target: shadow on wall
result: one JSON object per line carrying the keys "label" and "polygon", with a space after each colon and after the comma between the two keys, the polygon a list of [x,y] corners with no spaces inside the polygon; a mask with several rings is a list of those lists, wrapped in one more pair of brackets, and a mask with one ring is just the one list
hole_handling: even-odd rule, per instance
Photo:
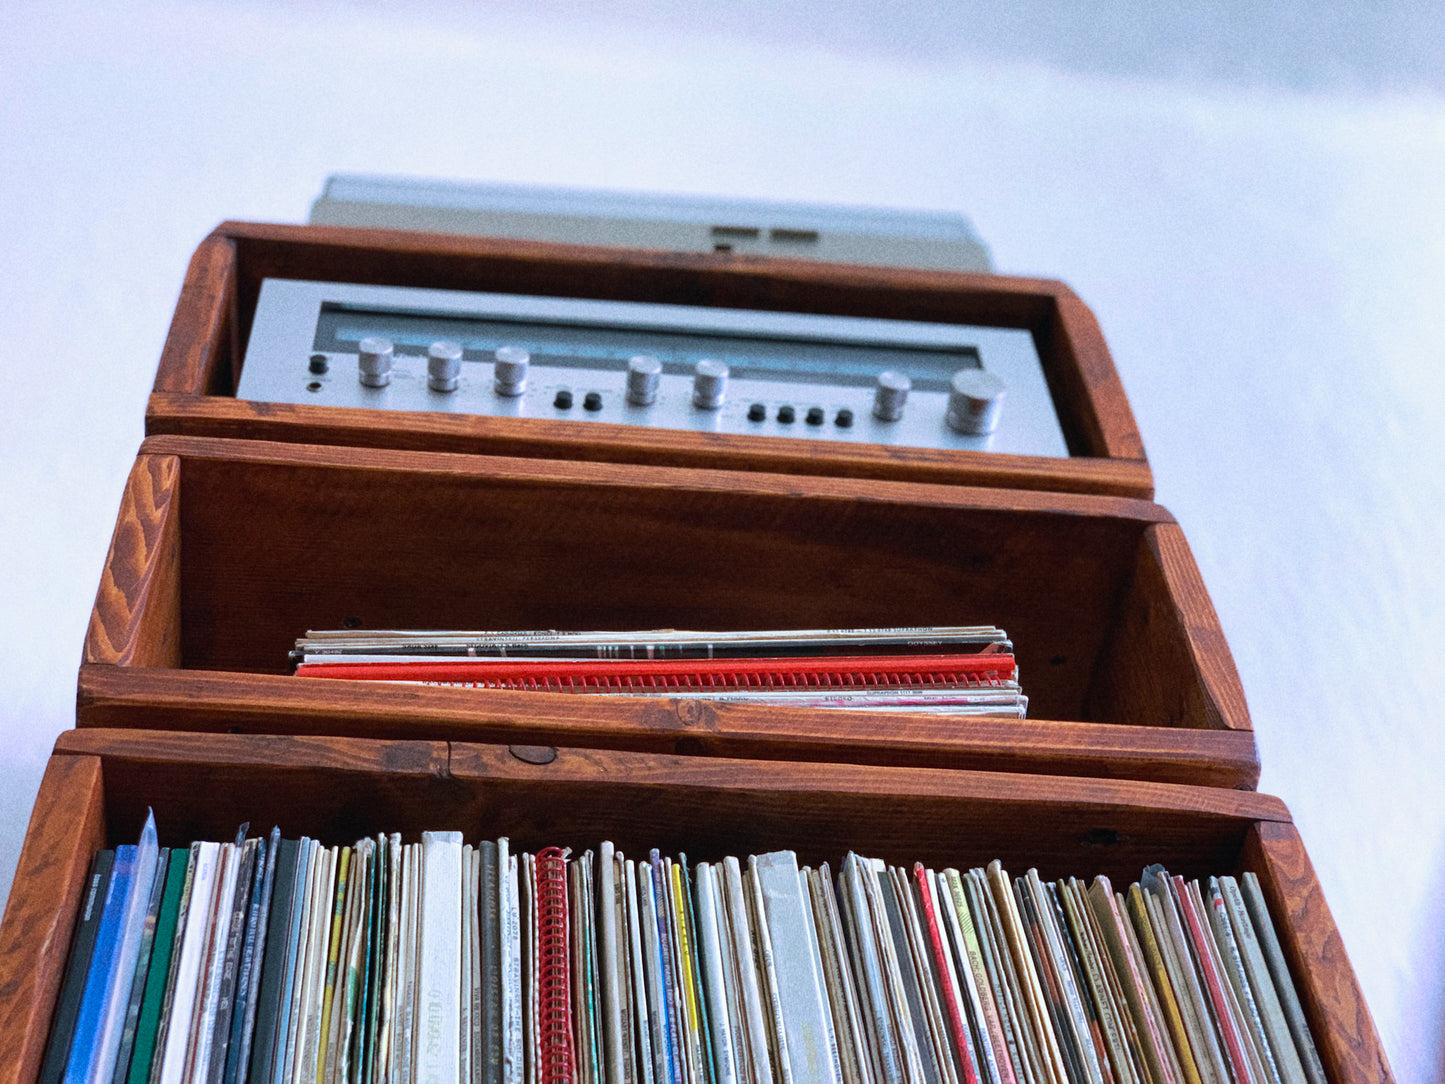
{"label": "shadow on wall", "polygon": [[[1434,1051],[1435,1071],[1431,1078],[1438,1084],[1445,1084],[1445,1032],[1439,1029],[1438,1023],[1445,1011],[1445,955],[1445,852],[1441,853],[1432,877],[1421,878],[1422,884],[1435,884],[1435,890],[1429,893],[1429,905],[1426,909],[1418,933],[1411,938],[1416,953],[1410,965],[1417,980],[1412,986],[1424,1003],[1409,1007],[1403,1015],[1402,1025],[1408,1027],[1413,1025],[1427,1035],[1426,1028],[1434,1028],[1437,1045]],[[1428,1065],[1429,1051],[1422,1048],[1419,1055],[1420,1069]]]}
{"label": "shadow on wall", "polygon": [[1155,2],[1020,0],[984,13],[976,3],[923,5],[927,13],[899,20],[896,5],[878,5],[865,0],[829,1],[829,16],[809,25],[811,31],[896,44],[914,55],[974,55],[1034,62],[1095,74],[1269,87],[1296,91],[1445,91],[1445,7],[1436,0],[1386,0],[1377,4],[1322,5],[1312,0],[1229,0],[1208,4],[1162,4]]}
{"label": "shadow on wall", "polygon": [[[1009,4],[954,3],[880,4],[873,0],[801,0],[782,6],[767,0],[617,0],[608,5],[608,21],[683,33],[705,25],[715,34],[804,47],[938,63],[979,58],[1041,64],[1090,74],[1295,90],[1361,93],[1430,91],[1445,94],[1445,6],[1437,0],[1384,0],[1322,6],[1315,0],[1220,0],[1207,4],[1165,4],[1152,0],[1014,0]],[[575,19],[578,11],[571,0],[498,0],[487,9],[508,8],[518,18]],[[415,18],[470,22],[475,7],[460,0],[400,0]]]}

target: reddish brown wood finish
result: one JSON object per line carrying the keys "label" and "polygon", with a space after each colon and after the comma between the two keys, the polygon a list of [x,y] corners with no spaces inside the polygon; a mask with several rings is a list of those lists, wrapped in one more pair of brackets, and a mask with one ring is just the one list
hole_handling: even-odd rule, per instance
{"label": "reddish brown wood finish", "polygon": [[233,245],[226,239],[214,234],[203,242],[192,258],[162,354],[153,391],[198,395],[231,395],[234,391],[236,370],[233,362],[243,351],[244,339],[236,336],[236,268]]}
{"label": "reddish brown wood finish", "polygon": [[33,1081],[38,1074],[91,855],[106,844],[101,759],[95,755],[54,756],[43,775],[0,928],[0,1083]]}
{"label": "reddish brown wood finish", "polygon": [[[1096,671],[1089,699],[1091,714],[1105,719],[1124,712],[1158,721],[1155,725],[1178,726],[1200,725],[1229,728],[1229,719],[1249,718],[1239,678],[1215,612],[1181,530],[1177,524],[1161,524],[1151,530],[1137,555],[1132,591],[1120,607],[1116,620],[1117,648]],[[1190,674],[1189,681],[1178,681],[1179,674]]]}
{"label": "reddish brown wood finish", "polygon": [[420,696],[410,687],[337,682],[316,683],[275,675],[229,675],[220,673],[89,665],[82,667],[80,717],[84,726],[168,728],[209,733],[286,733],[370,737],[424,734],[442,738],[515,744],[557,743],[659,753],[991,770],[1179,782],[1222,787],[1241,786],[1259,773],[1255,743],[1251,732],[1143,727],[1119,728],[1090,723],[982,718],[963,724],[928,716],[903,716],[880,725],[878,716],[859,712],[822,713],[680,699],[636,701],[499,691],[477,696],[471,690],[433,689]]}
{"label": "reddish brown wood finish", "polygon": [[[637,749],[771,758],[999,768],[1251,786],[1259,774],[1252,734],[1233,665],[1179,529],[1158,505],[1120,498],[813,477],[543,461],[163,437],[146,441],[129,486],[87,643],[79,690],[80,724],[495,738]],[[290,642],[309,627],[616,628],[850,627],[971,623],[997,622],[1014,637],[1034,722],[944,722],[935,718],[799,711],[660,700],[581,702],[566,696],[307,681],[284,676]],[[179,530],[179,558],[153,540]]]}
{"label": "reddish brown wood finish", "polygon": [[[147,432],[568,459],[1101,493],[1146,498],[1152,496],[1152,478],[1126,397],[1096,321],[1085,305],[1061,282],[1001,276],[833,265],[730,254],[679,254],[331,227],[222,223],[192,258],[147,411]],[[1065,459],[830,444],[790,438],[725,436],[584,423],[241,402],[233,398],[261,280],[279,277],[964,323],[1024,328],[1032,331],[1072,456]]]}
{"label": "reddish brown wood finish", "polygon": [[[1212,788],[980,772],[679,757],[614,751],[288,736],[214,735],[96,729],[62,734],[24,847],[0,941],[0,1084],[33,1080],[78,904],[79,887],[93,848],[132,839],[148,805],[155,807],[164,844],[230,837],[241,820],[338,843],[380,830],[456,829],[471,839],[508,834],[519,849],[556,843],[585,848],[607,837],[628,851],[654,845],[698,859],[782,847],[795,848],[804,861],[837,861],[848,848],[894,860],[965,866],[999,858],[1016,873],[1035,865],[1044,877],[1108,875],[1120,883],[1136,878],[1143,864],[1157,860],[1185,877],[1255,871],[1260,877],[1333,1082],[1389,1081],[1389,1070],[1311,868],[1282,803],[1267,796]],[[49,939],[30,935],[42,927],[55,931]]]}
{"label": "reddish brown wood finish", "polygon": [[179,488],[179,460],[167,457],[146,457],[128,478],[87,634],[84,661],[153,667],[176,667],[180,665],[179,514],[175,509]]}

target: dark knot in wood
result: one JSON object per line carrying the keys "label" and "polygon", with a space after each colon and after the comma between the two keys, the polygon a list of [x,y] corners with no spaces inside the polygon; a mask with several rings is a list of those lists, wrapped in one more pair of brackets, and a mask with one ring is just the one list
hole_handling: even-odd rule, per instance
{"label": "dark knot in wood", "polygon": [[543,765],[551,763],[557,759],[557,751],[554,747],[540,746],[511,745],[508,750],[515,758],[525,763],[537,765]]}

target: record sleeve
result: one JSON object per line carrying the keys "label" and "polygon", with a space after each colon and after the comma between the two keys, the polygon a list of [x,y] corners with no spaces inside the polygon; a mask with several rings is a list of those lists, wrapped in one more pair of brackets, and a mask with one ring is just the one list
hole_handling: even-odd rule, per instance
{"label": "record sleeve", "polygon": [[188,885],[192,849],[179,847],[170,849],[165,876],[165,884],[152,945],[151,960],[137,1022],[136,1039],[129,1064],[127,1084],[146,1084],[151,1078],[158,1042],[162,1033],[162,1010],[168,986],[174,975],[175,950],[178,940],[178,925]]}
{"label": "record sleeve", "polygon": [[1325,1084],[1325,1075],[1267,907],[1257,876],[1247,871],[1239,882],[1243,897],[1256,934],[1258,944],[1264,957],[1299,1057],[1310,1084]]}
{"label": "record sleeve", "polygon": [[40,1084],[59,1084],[68,1062],[84,988],[95,946],[115,859],[115,850],[108,849],[97,852],[92,861],[80,915],[73,938],[39,1077]]}
{"label": "record sleeve", "polygon": [[128,1002],[112,1079],[113,1084],[125,1084],[133,1057],[142,1001],[152,959],[154,942],[169,864],[169,848],[159,848],[157,852],[156,867],[145,909],[137,960],[127,999]]}
{"label": "record sleeve", "polygon": [[1286,1084],[1306,1084],[1308,1078],[1293,1036],[1286,1021],[1281,1002],[1269,972],[1250,916],[1237,882],[1231,877],[1219,878],[1219,888],[1226,911],[1229,929],[1234,938],[1249,985],[1260,1011],[1262,1025],[1282,1076]]}
{"label": "record sleeve", "polygon": [[186,1062],[191,1043],[191,1030],[210,922],[210,907],[215,890],[222,845],[214,842],[193,844],[193,872],[190,879],[189,892],[182,909],[183,932],[177,956],[177,971],[168,1005],[163,1006],[163,1041],[159,1038],[157,1055],[161,1060],[158,1084],[179,1084],[185,1077]]}
{"label": "record sleeve", "polygon": [[272,833],[276,843],[270,849],[272,888],[268,894],[266,928],[258,943],[259,979],[253,1001],[254,1021],[247,1077],[248,1084],[270,1084],[276,1053],[276,1027],[281,1011],[281,997],[286,941],[289,930],[299,842],[279,839],[279,833]]}
{"label": "record sleeve", "polygon": [[771,973],[777,984],[778,1008],[786,1038],[786,1050],[792,1080],[803,1082],[838,1080],[840,1072],[835,1062],[828,1013],[820,974],[815,969],[808,915],[802,895],[802,884],[795,854],[788,850],[755,856],[751,865],[767,926],[767,941],[772,957]]}

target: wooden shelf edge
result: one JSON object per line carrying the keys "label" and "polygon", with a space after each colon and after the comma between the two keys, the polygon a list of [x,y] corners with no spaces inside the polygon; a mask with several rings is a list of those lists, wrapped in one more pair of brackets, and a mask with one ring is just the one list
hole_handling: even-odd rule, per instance
{"label": "wooden shelf edge", "polygon": [[1073,296],[1069,288],[1057,280],[989,273],[846,264],[739,253],[687,252],[358,227],[267,223],[226,220],[215,227],[208,239],[223,240],[269,257],[280,250],[341,251],[385,256],[453,261],[509,260],[547,263],[570,268],[687,272],[708,279],[760,280],[772,283],[837,284],[864,290],[906,287],[920,293],[964,293],[983,298],[1022,299],[1029,303],[1028,316],[1039,320],[1060,297]]}
{"label": "wooden shelf edge", "polygon": [[[33,890],[10,895],[0,928],[0,1084],[28,1084],[38,1076],[76,915],[79,911],[91,854],[104,844],[101,759],[93,754],[51,759],[43,775],[13,880]],[[76,846],[77,839],[91,841],[91,846]]]}
{"label": "wooden shelf edge", "polygon": [[1148,500],[1154,493],[1150,468],[1144,460],[1090,457],[1049,458],[977,452],[937,452],[881,446],[835,446],[771,436],[697,439],[695,434],[578,422],[530,420],[421,412],[407,413],[403,424],[394,415],[353,408],[254,403],[221,397],[158,391],[151,394],[146,413],[147,436],[179,435],[226,439],[263,439],[285,444],[310,444],[458,454],[561,459],[599,463],[794,474],[821,477],[1091,494]]}
{"label": "wooden shelf edge", "polygon": [[417,688],[366,683],[313,683],[283,675],[252,675],[86,664],[79,674],[77,719],[80,727],[169,728],[210,732],[277,733],[397,738],[409,732],[421,737],[531,744],[572,744],[643,752],[804,761],[835,761],[900,766],[1003,770],[1253,789],[1260,769],[1253,733],[1035,720],[979,719],[960,724],[926,716],[901,718],[884,732],[873,713],[837,712],[824,717],[810,711],[663,699],[640,703],[600,699],[583,701],[557,694]]}
{"label": "wooden shelf edge", "polygon": [[514,457],[237,439],[162,434],[145,438],[140,455],[173,455],[181,458],[442,475],[679,490],[745,492],[766,495],[944,507],[974,507],[989,511],[1035,512],[1112,517],[1146,523],[1174,523],[1171,513],[1154,502],[1135,498],[1048,490],[1018,490],[978,485],[971,486],[739,470]]}
{"label": "wooden shelf edge", "polygon": [[1251,731],[1252,725],[1242,684],[1218,617],[1182,529],[1175,522],[1151,527],[1145,536],[1169,586],[1171,596],[1179,604],[1179,618],[1197,669],[1198,679],[1217,710],[1220,725],[1234,731]]}
{"label": "wooden shelf edge", "polygon": [[1125,392],[1097,319],[1085,303],[1069,287],[1063,287],[1057,297],[1054,319],[1057,325],[1055,336],[1068,347],[1074,370],[1087,395],[1076,395],[1072,397],[1079,406],[1090,407],[1081,419],[1089,426],[1089,444],[1107,458],[1147,463],[1147,455]]}
{"label": "wooden shelf edge", "polygon": [[[297,762],[297,752],[304,750],[306,764],[337,771],[394,771],[411,764],[413,771],[443,777],[530,779],[589,783],[610,778],[748,792],[870,794],[917,793],[1031,808],[1041,805],[1085,811],[1152,810],[1212,817],[1234,822],[1289,821],[1288,811],[1279,799],[1259,793],[1189,785],[962,770],[688,756],[547,745],[548,758],[525,759],[511,752],[517,745],[453,741],[378,741],[353,737],[232,734],[206,735],[150,730],[97,728],[66,731],[56,740],[56,755],[115,757],[134,763],[187,760],[203,751],[206,762],[273,769]],[[437,761],[444,756],[446,768],[441,770]]]}
{"label": "wooden shelf edge", "polygon": [[299,734],[207,735],[202,746],[198,746],[195,731],[101,728],[61,732],[52,750],[55,756],[108,756],[139,764],[202,757],[207,763],[265,764],[273,768],[300,763],[324,769],[362,770],[442,778],[449,777],[449,742],[419,737],[398,739],[354,738]]}
{"label": "wooden shelf edge", "polygon": [[82,657],[85,663],[179,665],[179,618],[176,565],[179,561],[179,508],[180,460],[175,456],[142,454],[138,457],[128,477],[87,630]]}
{"label": "wooden shelf edge", "polygon": [[236,261],[234,244],[230,239],[213,234],[198,247],[190,262],[162,352],[153,389],[158,392],[199,394],[204,388],[208,374],[214,367],[216,351],[232,344],[222,342],[228,307],[235,292]]}

